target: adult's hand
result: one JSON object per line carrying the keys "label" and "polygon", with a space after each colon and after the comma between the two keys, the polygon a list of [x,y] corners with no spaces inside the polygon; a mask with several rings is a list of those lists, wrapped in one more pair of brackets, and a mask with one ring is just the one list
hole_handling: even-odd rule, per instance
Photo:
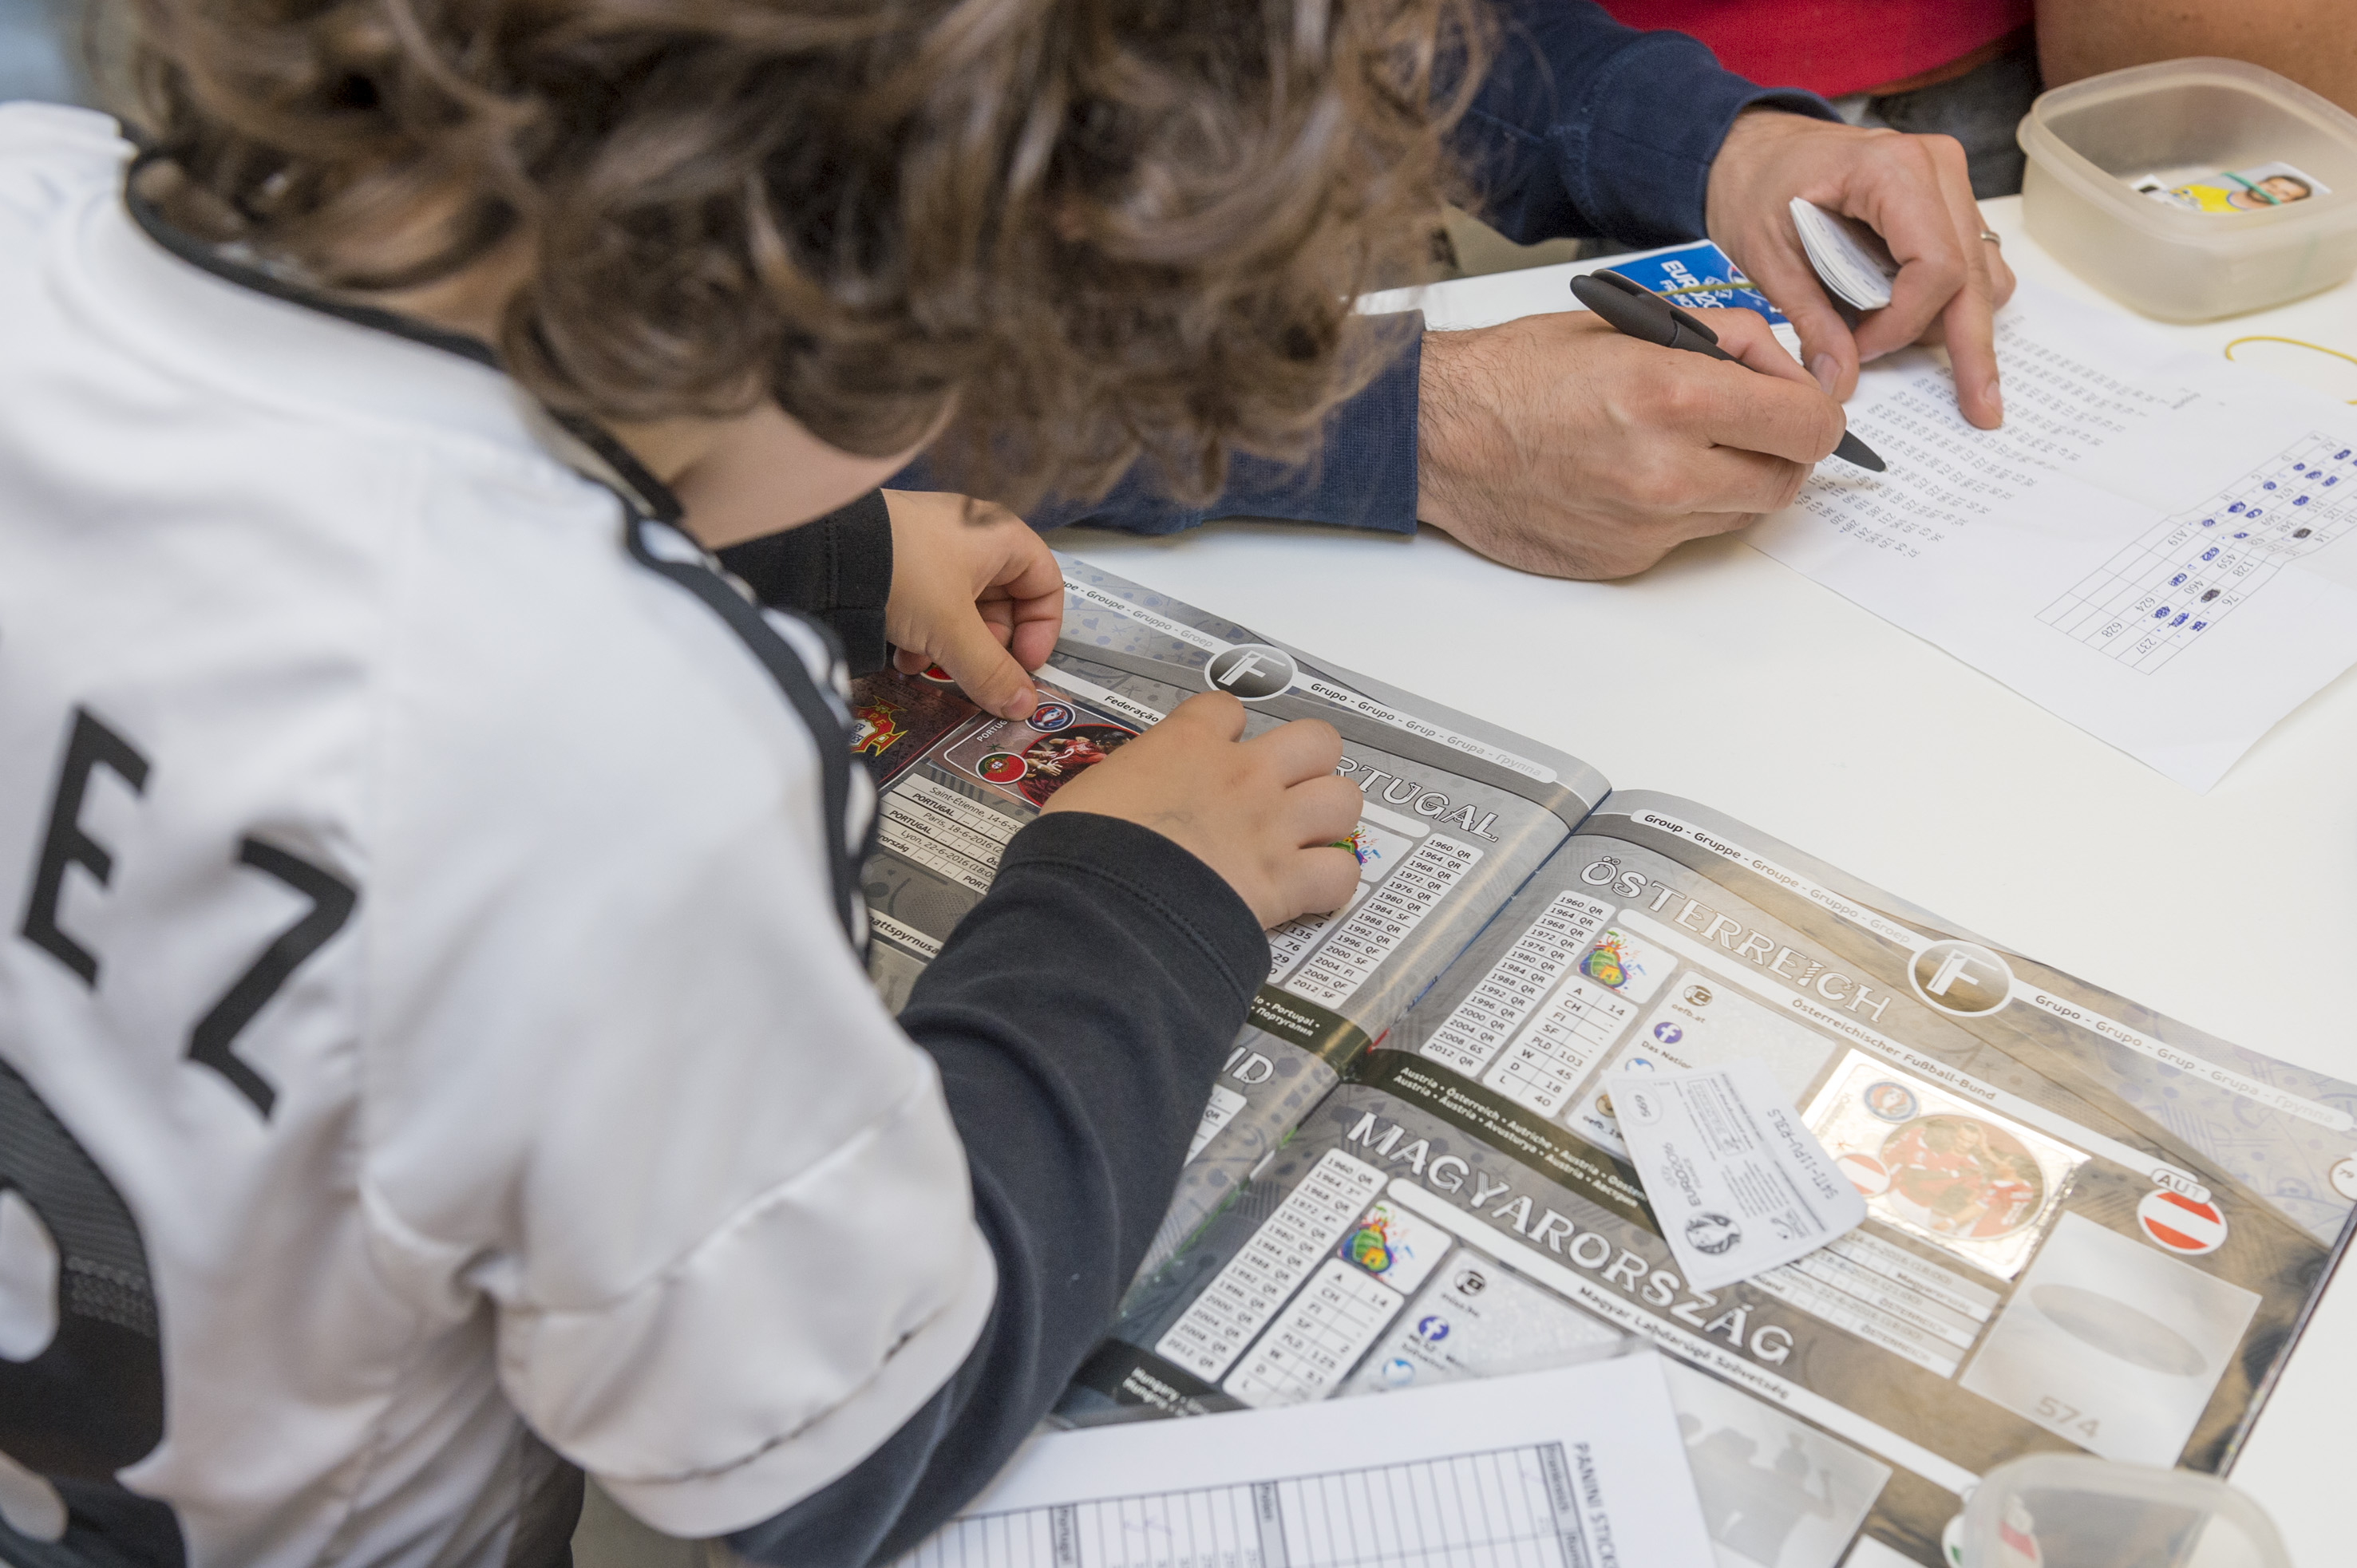
{"label": "adult's hand", "polygon": [[1760,316],[1738,308],[1697,313],[1740,366],[1626,338],[1586,312],[1533,317],[1486,328],[1426,334],[1419,373],[1419,516],[1491,558],[1542,575],[1593,579],[1622,577],[1647,568],[1684,540],[1731,531],[1792,502],[1814,463],[1829,454],[1846,426],[1840,406],[1783,350]]}
{"label": "adult's hand", "polygon": [[[1953,365],[1960,411],[1975,425],[1992,429],[2002,422],[2003,409],[1992,338],[1994,311],[2012,295],[2015,280],[1996,244],[1985,241],[1962,147],[1951,137],[1862,129],[1773,111],[1753,110],[1738,116],[1713,163],[1707,187],[1706,220],[1709,234],[1792,321],[1802,339],[1803,357],[1825,390],[1846,399],[1855,388],[1859,364],[1918,340],[1943,340]],[[1889,307],[1866,315],[1854,337],[1809,265],[1788,209],[1794,196],[1865,222],[1882,236],[1900,266]]]}

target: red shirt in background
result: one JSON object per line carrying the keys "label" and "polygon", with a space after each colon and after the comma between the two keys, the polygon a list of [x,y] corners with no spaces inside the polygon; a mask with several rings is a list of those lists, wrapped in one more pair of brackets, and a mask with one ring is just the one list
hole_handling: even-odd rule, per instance
{"label": "red shirt in background", "polygon": [[2032,20],[2034,0],[1599,0],[1607,11],[1627,26],[1647,29],[1674,28],[1702,40],[1727,70],[1766,86],[1796,86],[1830,97],[1911,81],[1987,48]]}

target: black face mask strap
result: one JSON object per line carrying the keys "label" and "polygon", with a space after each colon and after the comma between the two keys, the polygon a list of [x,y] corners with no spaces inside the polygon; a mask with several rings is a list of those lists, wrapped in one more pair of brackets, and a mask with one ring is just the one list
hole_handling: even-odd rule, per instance
{"label": "black face mask strap", "polygon": [[[495,349],[477,338],[440,328],[393,311],[338,300],[224,255],[167,221],[139,188],[145,170],[169,158],[162,148],[141,149],[126,168],[123,197],[129,215],[147,237],[178,259],[224,281],[278,300],[460,357],[504,374],[504,367]],[[675,494],[609,432],[587,416],[544,408],[548,416],[607,465],[628,490],[623,499],[639,514],[667,524],[678,525],[684,511]]]}

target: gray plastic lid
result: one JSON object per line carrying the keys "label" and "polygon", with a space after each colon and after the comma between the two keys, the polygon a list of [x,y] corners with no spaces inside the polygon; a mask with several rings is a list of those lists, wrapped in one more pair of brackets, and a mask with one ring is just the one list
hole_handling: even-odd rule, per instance
{"label": "gray plastic lid", "polygon": [[2082,1455],[2041,1454],[2013,1460],[1989,1472],[1975,1490],[1961,1520],[1962,1568],[2292,1568],[2275,1525],[2255,1501],[2218,1478],[2186,1471],[2118,1463]]}

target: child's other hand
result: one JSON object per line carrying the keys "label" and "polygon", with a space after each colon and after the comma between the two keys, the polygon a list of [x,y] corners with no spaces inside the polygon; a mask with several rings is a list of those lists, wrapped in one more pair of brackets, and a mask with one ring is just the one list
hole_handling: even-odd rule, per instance
{"label": "child's other hand", "polygon": [[1342,751],[1335,727],[1318,720],[1298,720],[1243,741],[1244,705],[1227,693],[1205,693],[1181,703],[1167,718],[1059,789],[1043,810],[1089,811],[1126,820],[1163,834],[1204,861],[1233,887],[1266,928],[1306,913],[1332,911],[1349,898],[1359,879],[1353,853],[1335,843],[1351,834],[1363,801],[1359,789],[1333,773]]}
{"label": "child's other hand", "polygon": [[1051,553],[1027,524],[1004,508],[951,493],[884,491],[893,537],[893,577],[886,610],[886,631],[899,670],[911,674],[936,663],[954,680],[968,698],[995,714],[1014,719],[1029,715],[1040,700],[1028,677],[1053,650],[1060,628],[1063,591],[1060,571]]}

